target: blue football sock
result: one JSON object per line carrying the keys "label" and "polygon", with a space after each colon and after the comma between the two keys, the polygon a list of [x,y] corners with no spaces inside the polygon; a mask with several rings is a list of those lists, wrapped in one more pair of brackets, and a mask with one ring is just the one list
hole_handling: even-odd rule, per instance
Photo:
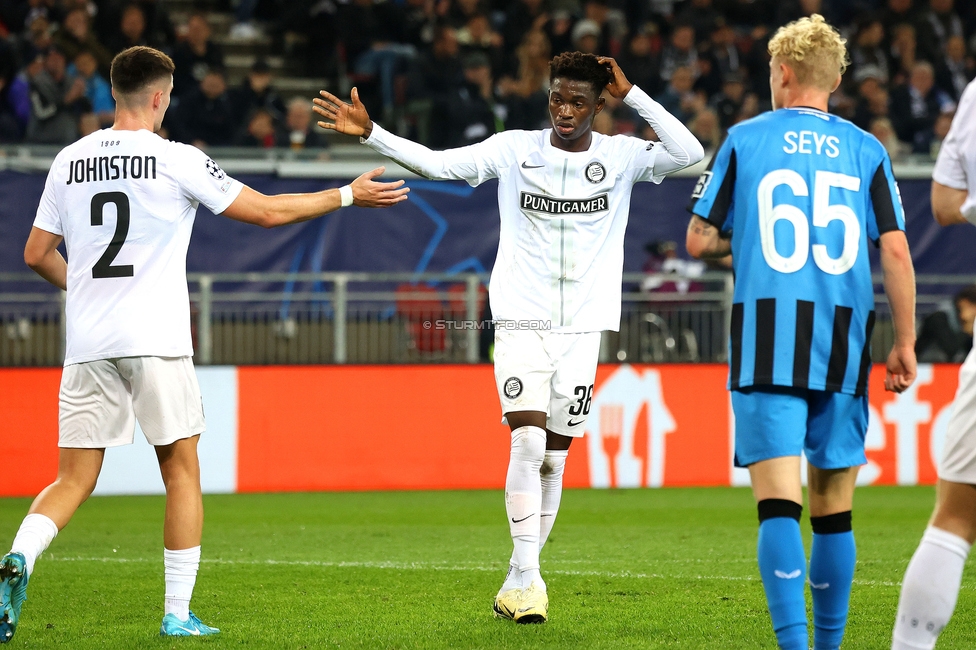
{"label": "blue football sock", "polygon": [[844,634],[849,607],[849,602],[856,561],[855,541],[851,526],[851,511],[821,517],[810,517],[814,532],[810,559],[809,578],[813,602],[814,622],[814,650],[836,650],[840,647]]}
{"label": "blue football sock", "polygon": [[758,544],[758,562],[769,610],[779,647],[784,650],[808,650],[808,638],[805,596],[805,575],[806,560],[798,521],[803,507],[792,501],[777,499],[765,499],[758,503],[760,522]]}

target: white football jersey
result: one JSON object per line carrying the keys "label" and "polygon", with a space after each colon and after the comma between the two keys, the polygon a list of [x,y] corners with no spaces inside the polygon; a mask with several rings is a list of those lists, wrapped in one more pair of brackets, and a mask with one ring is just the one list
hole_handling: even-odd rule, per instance
{"label": "white football jersey", "polygon": [[65,365],[101,359],[137,356],[178,357],[192,355],[190,308],[186,274],[186,256],[197,207],[200,202],[217,215],[225,210],[241,192],[243,185],[225,174],[205,153],[192,146],[168,141],[147,130],[134,131],[105,129],[85,137],[61,150],[51,167],[33,225],[64,238],[67,251],[67,344]]}
{"label": "white football jersey", "polygon": [[[529,320],[550,321],[552,331],[585,332],[619,329],[625,235],[633,185],[640,181],[661,182],[666,172],[655,168],[665,145],[622,135],[609,137],[594,132],[589,150],[571,153],[554,147],[550,141],[551,130],[501,132],[480,143],[447,151],[433,151],[387,132],[376,124],[365,144],[429,178],[462,179],[474,186],[493,178],[499,179],[500,240],[489,288],[492,315],[495,320]],[[624,100],[645,115],[652,110],[675,121],[668,135],[690,138],[700,152],[701,147],[689,132],[635,86]]]}
{"label": "white football jersey", "polygon": [[962,214],[970,221],[976,223],[976,79],[967,85],[960,99],[952,124],[939,152],[933,172],[933,180],[950,188],[968,191],[968,196],[961,207]]}

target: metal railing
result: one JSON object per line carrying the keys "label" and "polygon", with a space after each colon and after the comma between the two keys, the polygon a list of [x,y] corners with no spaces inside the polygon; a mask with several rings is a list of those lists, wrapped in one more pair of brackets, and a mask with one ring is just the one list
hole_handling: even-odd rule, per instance
{"label": "metal railing", "polygon": [[[190,273],[191,326],[197,364],[234,365],[380,363],[472,363],[489,361],[493,337],[487,310],[486,274],[346,273]],[[685,285],[686,291],[641,291],[646,274],[624,274],[620,332],[604,332],[601,354],[602,362],[723,362],[726,358],[733,285],[731,273],[711,272],[695,278],[661,275],[659,280],[682,281],[665,286]],[[58,366],[64,358],[64,295],[32,273],[0,274],[0,366]],[[959,288],[974,283],[974,276],[946,275],[919,275],[918,319],[949,304]],[[883,361],[894,340],[887,300],[876,277],[877,320],[872,343],[874,361]]]}

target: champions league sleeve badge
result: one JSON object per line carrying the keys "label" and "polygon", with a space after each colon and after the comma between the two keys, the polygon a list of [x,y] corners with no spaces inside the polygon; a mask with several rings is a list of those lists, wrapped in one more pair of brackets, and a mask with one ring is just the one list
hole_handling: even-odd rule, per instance
{"label": "champions league sleeve badge", "polygon": [[206,166],[208,173],[218,181],[223,179],[225,175],[224,171],[220,168],[216,162],[209,158],[208,158],[206,162]]}
{"label": "champions league sleeve badge", "polygon": [[599,162],[591,162],[585,169],[585,176],[588,181],[592,183],[597,184],[603,181],[606,175],[606,171],[603,165]]}

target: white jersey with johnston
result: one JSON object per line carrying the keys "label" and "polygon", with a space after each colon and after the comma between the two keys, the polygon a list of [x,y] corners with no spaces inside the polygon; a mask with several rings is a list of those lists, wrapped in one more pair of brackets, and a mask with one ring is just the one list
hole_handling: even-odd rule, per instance
{"label": "white jersey with johnston", "polygon": [[976,223],[976,80],[969,82],[962,95],[952,124],[939,152],[933,172],[933,180],[950,188],[967,191],[968,195],[960,209],[965,218],[971,222]]}
{"label": "white jersey with johnston", "polygon": [[226,175],[206,154],[192,146],[170,142],[146,130],[133,131],[105,129],[85,137],[62,150],[51,166],[33,226],[64,237],[67,253],[67,344],[65,365],[101,359],[137,356],[175,357],[192,355],[189,298],[186,277],[186,256],[197,207],[200,202],[217,215],[225,210],[241,192],[242,184]]}
{"label": "white jersey with johnston", "polygon": [[465,180],[473,186],[497,177],[500,220],[500,240],[489,288],[492,316],[497,320],[537,320],[550,322],[553,331],[586,332],[619,329],[624,235],[627,224],[633,184],[640,181],[661,182],[665,174],[698,161],[691,152],[702,147],[681,124],[635,86],[625,99],[653,125],[664,145],[626,136],[605,136],[594,132],[588,151],[567,153],[550,143],[551,130],[501,132],[476,145],[443,151],[433,151],[375,126],[365,144],[428,178]]}

